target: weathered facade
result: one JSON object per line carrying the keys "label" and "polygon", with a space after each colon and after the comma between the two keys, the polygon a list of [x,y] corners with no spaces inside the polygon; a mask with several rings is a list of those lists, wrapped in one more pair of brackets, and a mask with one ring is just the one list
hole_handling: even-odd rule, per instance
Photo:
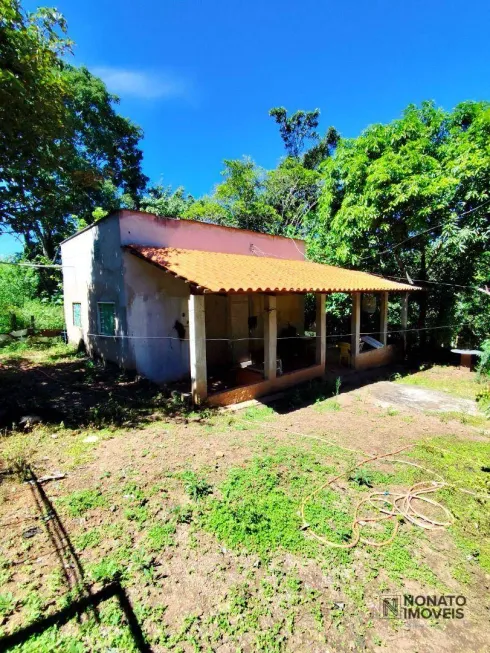
{"label": "weathered facade", "polygon": [[[195,400],[221,404],[254,397],[323,374],[325,367],[325,292],[344,289],[353,292],[352,345],[352,365],[363,368],[362,355],[358,355],[360,296],[359,288],[379,291],[382,303],[380,332],[382,344],[386,345],[388,290],[407,292],[410,287],[366,275],[361,285],[352,276],[353,272],[305,262],[304,245],[302,241],[191,221],[160,218],[142,212],[120,211],[107,217],[62,243],[65,315],[69,342],[83,341],[88,351],[160,383],[190,379]],[[316,335],[311,341],[304,337],[305,292],[317,292]],[[389,347],[375,355],[374,365],[389,358]],[[279,273],[287,287],[268,287]],[[323,269],[331,281],[323,281]],[[332,286],[332,277],[341,279]]]}

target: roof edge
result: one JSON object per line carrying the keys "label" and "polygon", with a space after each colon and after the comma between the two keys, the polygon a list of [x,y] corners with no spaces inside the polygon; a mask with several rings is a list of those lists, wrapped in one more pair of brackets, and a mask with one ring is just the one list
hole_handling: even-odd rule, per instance
{"label": "roof edge", "polygon": [[[303,261],[291,260],[292,263],[312,264],[337,269],[354,273],[358,272],[374,279],[381,279],[396,287],[386,288],[379,288],[373,283],[372,287],[356,290],[336,289],[304,288],[300,287],[288,289],[261,288],[255,289],[241,287],[217,290],[212,289],[170,269],[166,265],[147,256],[139,250],[144,249],[163,251],[168,250],[206,254],[250,258],[252,255],[238,254],[229,254],[204,250],[188,250],[181,248],[174,248],[147,246],[131,244],[124,244],[121,248],[150,264],[196,288],[201,292],[219,294],[225,293],[230,294],[257,293],[290,294],[315,292],[329,294],[340,292],[348,293],[401,292],[426,291],[428,289],[390,280],[380,275],[319,263],[305,259]],[[276,258],[263,256],[259,259],[277,262]],[[291,259],[280,259],[285,262]]]}
{"label": "roof edge", "polygon": [[60,245],[65,243],[83,233],[115,216],[121,217],[125,213],[138,214],[144,216],[150,216],[159,220],[170,220],[179,222],[183,222],[195,224],[211,228],[217,228],[253,234],[259,234],[266,237],[278,239],[286,241],[292,241],[296,243],[305,243],[304,239],[295,238],[279,235],[269,234],[264,232],[247,229],[243,229],[239,227],[223,225],[197,220],[191,220],[179,218],[175,218],[170,216],[159,216],[153,213],[138,210],[126,209],[120,209],[112,211],[107,215],[61,241]]}

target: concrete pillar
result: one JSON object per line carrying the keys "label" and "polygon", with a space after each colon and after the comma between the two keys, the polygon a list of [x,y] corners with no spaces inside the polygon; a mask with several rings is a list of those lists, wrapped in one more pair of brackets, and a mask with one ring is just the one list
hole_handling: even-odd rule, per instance
{"label": "concrete pillar", "polygon": [[189,324],[190,368],[192,396],[194,403],[198,404],[203,402],[207,396],[207,374],[206,351],[205,316],[205,299],[204,295],[195,295],[191,294],[189,298]]}
{"label": "concrete pillar", "polygon": [[388,292],[381,292],[380,295],[380,340],[385,347],[387,344],[387,338],[388,316]]}
{"label": "concrete pillar", "polygon": [[356,292],[352,294],[351,330],[351,366],[355,368],[356,366],[356,360],[359,353],[360,327],[361,301],[361,292]]}
{"label": "concrete pillar", "polygon": [[407,346],[407,335],[406,331],[408,322],[408,296],[409,298],[408,292],[402,293],[401,302],[401,322],[402,336],[404,352],[406,352]]}
{"label": "concrete pillar", "polygon": [[264,379],[275,379],[277,372],[277,317],[276,296],[272,295],[265,295],[264,302]]}
{"label": "concrete pillar", "polygon": [[325,367],[326,359],[326,295],[322,293],[317,293],[316,296],[316,364]]}

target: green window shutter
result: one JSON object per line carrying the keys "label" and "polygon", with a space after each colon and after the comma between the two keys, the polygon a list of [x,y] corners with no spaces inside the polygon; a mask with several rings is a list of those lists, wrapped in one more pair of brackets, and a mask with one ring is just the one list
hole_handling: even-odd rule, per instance
{"label": "green window shutter", "polygon": [[115,305],[112,303],[98,303],[99,332],[102,335],[112,336],[115,335]]}
{"label": "green window shutter", "polygon": [[78,327],[82,327],[81,308],[81,303],[75,302],[76,303],[72,303],[73,323],[74,326]]}

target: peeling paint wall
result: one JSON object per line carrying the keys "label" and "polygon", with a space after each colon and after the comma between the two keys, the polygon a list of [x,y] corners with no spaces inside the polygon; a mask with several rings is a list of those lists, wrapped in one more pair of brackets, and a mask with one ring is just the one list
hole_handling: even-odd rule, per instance
{"label": "peeling paint wall", "polygon": [[[119,218],[115,215],[61,245],[62,256],[65,317],[69,342],[76,344],[83,340],[89,352],[124,366],[131,366],[131,361],[128,355],[128,343],[121,338],[105,337],[99,336],[98,313],[97,302],[108,302],[114,304],[116,336],[126,334],[126,304],[122,268],[122,252],[120,244]],[[74,326],[72,306],[75,301],[81,304],[82,328]]]}
{"label": "peeling paint wall", "polygon": [[[189,377],[189,330],[188,307],[189,289],[187,284],[125,251],[123,259],[124,267],[125,290],[127,298],[127,314],[128,336],[135,336],[129,340],[132,358],[135,362],[138,372],[156,382],[169,382]],[[179,334],[180,327],[176,326],[176,320],[185,330],[182,339]]]}

